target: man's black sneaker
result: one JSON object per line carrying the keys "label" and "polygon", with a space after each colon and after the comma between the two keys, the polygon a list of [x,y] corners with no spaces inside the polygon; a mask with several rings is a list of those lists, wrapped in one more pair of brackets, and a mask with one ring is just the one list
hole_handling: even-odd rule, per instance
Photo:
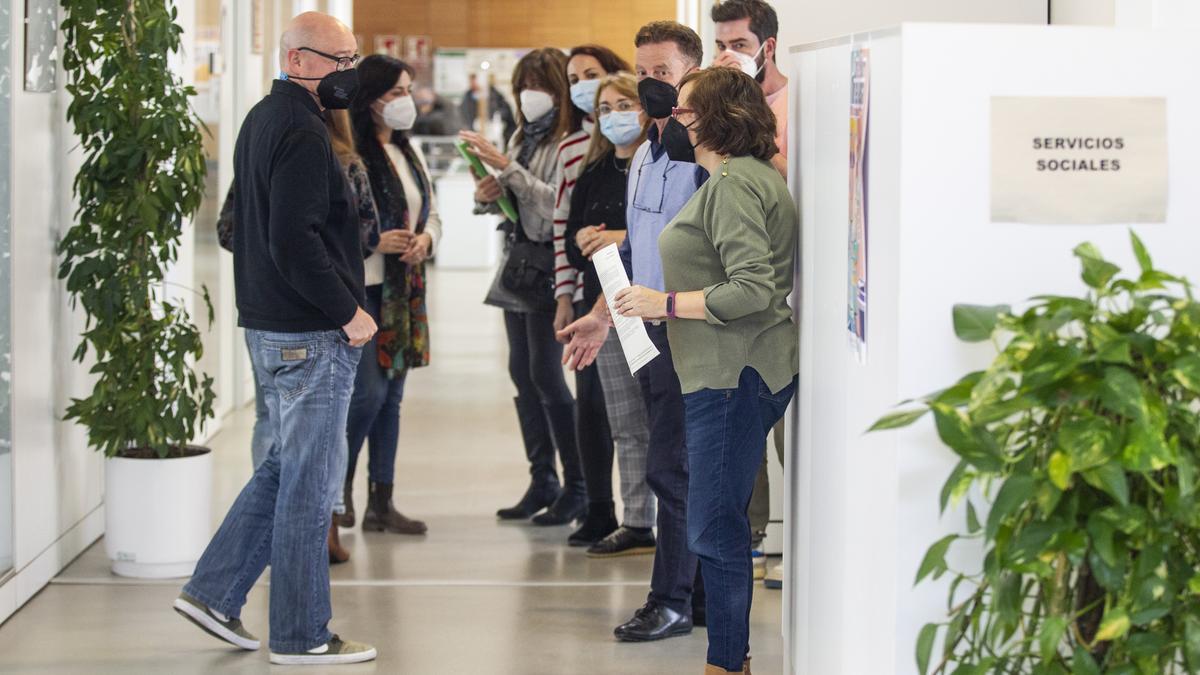
{"label": "man's black sneaker", "polygon": [[631,528],[622,526],[603,539],[592,545],[587,551],[587,556],[593,558],[610,558],[648,554],[653,554],[656,549],[656,540],[651,528]]}

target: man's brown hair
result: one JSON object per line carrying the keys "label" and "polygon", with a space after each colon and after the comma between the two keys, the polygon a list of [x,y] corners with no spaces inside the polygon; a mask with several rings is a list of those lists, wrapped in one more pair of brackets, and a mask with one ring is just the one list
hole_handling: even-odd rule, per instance
{"label": "man's brown hair", "polygon": [[778,37],[779,26],[777,14],[774,8],[764,0],[717,0],[714,4],[711,11],[711,17],[714,23],[722,23],[744,19],[749,19],[749,28],[758,38],[761,45],[769,39]]}
{"label": "man's brown hair", "polygon": [[681,91],[690,84],[686,106],[695,112],[695,121],[691,127],[699,144],[718,154],[733,157],[752,156],[761,160],[770,160],[778,151],[775,141],[776,127],[775,115],[770,108],[757,81],[740,70],[718,67],[695,72],[685,77],[679,87]]}
{"label": "man's brown hair", "polygon": [[703,44],[697,33],[690,28],[674,21],[656,21],[645,25],[638,32],[635,38],[635,48],[650,44],[657,44],[669,42],[675,43],[685,58],[690,61],[689,66],[698,67],[703,59]]}

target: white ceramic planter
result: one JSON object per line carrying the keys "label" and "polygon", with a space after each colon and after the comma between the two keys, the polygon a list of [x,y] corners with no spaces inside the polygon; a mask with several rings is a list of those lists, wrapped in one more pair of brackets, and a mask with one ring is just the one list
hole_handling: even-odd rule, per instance
{"label": "white ceramic planter", "polygon": [[141,578],[177,578],[191,575],[211,536],[212,451],[192,457],[167,459],[141,459],[113,458],[106,461],[106,551],[113,564],[113,572],[121,576]]}

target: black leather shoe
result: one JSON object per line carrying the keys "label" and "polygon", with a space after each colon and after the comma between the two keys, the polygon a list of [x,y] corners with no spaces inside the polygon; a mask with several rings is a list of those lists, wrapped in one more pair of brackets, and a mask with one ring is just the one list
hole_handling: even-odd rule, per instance
{"label": "black leather shoe", "polygon": [[578,493],[568,488],[560,494],[544,513],[535,516],[532,520],[533,524],[540,526],[559,526],[569,524],[584,517],[586,510],[586,496]]}
{"label": "black leather shoe", "polygon": [[613,502],[588,504],[587,514],[581,527],[571,534],[568,539],[569,546],[576,547],[591,546],[608,536],[618,529],[618,523],[615,517]]}
{"label": "black leather shoe", "polygon": [[531,484],[519,502],[512,507],[498,510],[497,517],[502,520],[526,520],[557,501],[560,495],[560,490],[556,481],[553,483]]}
{"label": "black leather shoe", "polygon": [[693,628],[692,618],[651,601],[637,611],[632,619],[614,630],[614,635],[618,640],[626,642],[642,642],[653,641],[690,634]]}
{"label": "black leather shoe", "polygon": [[651,528],[643,528],[634,529],[623,526],[591,546],[587,552],[587,556],[593,558],[609,558],[656,553],[656,540]]}

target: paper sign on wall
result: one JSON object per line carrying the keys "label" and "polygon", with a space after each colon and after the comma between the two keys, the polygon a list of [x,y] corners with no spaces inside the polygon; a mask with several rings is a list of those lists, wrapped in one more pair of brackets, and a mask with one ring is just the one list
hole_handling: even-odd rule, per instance
{"label": "paper sign on wall", "polygon": [[991,108],[991,221],[1039,224],[1105,224],[1160,223],[1166,222],[1168,191],[1167,119],[1166,98],[1086,97],[993,97]]}

